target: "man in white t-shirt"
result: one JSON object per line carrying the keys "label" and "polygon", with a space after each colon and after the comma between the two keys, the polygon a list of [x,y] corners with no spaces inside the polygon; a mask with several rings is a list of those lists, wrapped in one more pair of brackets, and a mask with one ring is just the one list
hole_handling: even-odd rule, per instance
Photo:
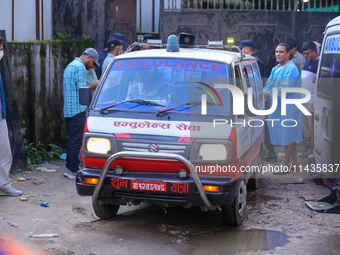
{"label": "man in white t-shirt", "polygon": [[[306,62],[301,72],[302,84],[302,88],[309,90],[311,94],[311,99],[307,103],[303,104],[306,109],[310,112],[312,111],[314,98],[315,85],[315,78],[319,61],[317,51],[317,47],[313,41],[307,41],[302,45],[303,53],[306,59]],[[308,147],[310,147],[311,141],[311,116],[303,115],[303,134],[304,140]],[[302,94],[301,97],[305,97]],[[306,154],[302,156],[307,156]],[[313,80],[314,77],[314,82]]]}

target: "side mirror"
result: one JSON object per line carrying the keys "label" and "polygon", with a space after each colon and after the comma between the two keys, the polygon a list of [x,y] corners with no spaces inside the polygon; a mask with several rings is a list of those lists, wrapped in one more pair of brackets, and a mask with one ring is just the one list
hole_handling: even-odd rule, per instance
{"label": "side mirror", "polygon": [[79,103],[82,105],[90,106],[89,105],[92,99],[92,95],[91,88],[87,86],[79,88]]}

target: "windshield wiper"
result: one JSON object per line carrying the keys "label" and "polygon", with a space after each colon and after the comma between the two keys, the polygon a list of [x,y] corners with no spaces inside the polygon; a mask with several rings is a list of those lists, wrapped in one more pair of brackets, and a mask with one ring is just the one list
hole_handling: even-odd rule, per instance
{"label": "windshield wiper", "polygon": [[172,107],[160,110],[156,113],[156,116],[159,116],[160,114],[165,112],[168,111],[175,109],[181,106],[187,105],[192,106],[196,106],[201,104],[201,101],[197,101],[193,102],[190,102],[182,104]]}
{"label": "windshield wiper", "polygon": [[[175,109],[181,106],[188,105],[191,107],[192,106],[202,105],[200,104],[203,102],[199,101],[193,101],[195,102],[191,102],[182,104],[172,107],[160,110],[156,113],[156,116],[158,116],[162,113]],[[207,102],[207,105],[215,105],[215,103],[213,102]]]}
{"label": "windshield wiper", "polygon": [[133,100],[128,100],[124,101],[111,105],[103,107],[100,109],[100,113],[104,112],[103,111],[121,104],[126,103],[133,103],[147,105],[157,106],[161,106],[164,107],[165,105],[160,104],[145,100],[141,99],[137,99]]}

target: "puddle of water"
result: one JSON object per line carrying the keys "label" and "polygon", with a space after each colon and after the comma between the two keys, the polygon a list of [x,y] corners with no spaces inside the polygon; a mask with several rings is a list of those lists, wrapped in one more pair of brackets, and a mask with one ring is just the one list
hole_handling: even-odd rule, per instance
{"label": "puddle of water", "polygon": [[190,240],[194,246],[193,255],[220,254],[233,254],[238,252],[257,251],[264,251],[271,250],[277,247],[281,247],[287,244],[289,236],[283,233],[278,231],[255,229],[248,230],[230,230],[222,232],[218,232],[210,236],[191,237]]}
{"label": "puddle of water", "polygon": [[247,201],[250,203],[261,203],[276,200],[274,201],[283,200],[283,198],[267,195],[264,195],[259,193],[255,193],[254,195],[248,197]]}

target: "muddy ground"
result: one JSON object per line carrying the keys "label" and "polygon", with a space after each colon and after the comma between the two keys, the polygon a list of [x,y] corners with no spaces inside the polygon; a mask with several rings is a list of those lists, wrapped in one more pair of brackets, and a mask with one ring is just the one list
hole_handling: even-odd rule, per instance
{"label": "muddy ground", "polygon": [[[44,172],[36,168],[29,172],[16,174],[11,177],[14,187],[24,191],[23,197],[30,199],[22,202],[20,197],[0,197],[0,243],[4,244],[8,240],[6,234],[11,236],[34,251],[33,254],[47,254],[64,255],[81,254],[85,255],[94,254],[98,255],[115,254],[274,254],[340,254],[340,215],[316,213],[305,207],[305,199],[320,199],[330,194],[326,188],[314,184],[305,173],[291,173],[278,178],[271,173],[265,173],[258,191],[248,191],[248,215],[242,226],[235,229],[221,225],[221,215],[220,211],[203,212],[198,208],[185,209],[178,207],[164,209],[158,206],[142,204],[138,206],[121,207],[116,218],[109,220],[100,220],[93,214],[91,197],[81,197],[77,195],[74,180],[63,177],[64,162],[60,160],[43,165],[46,167],[56,169],[56,172]],[[58,234],[58,237],[32,238],[29,234]],[[283,161],[282,147],[278,147],[280,163]],[[41,201],[50,203],[49,207],[40,207]],[[299,159],[299,164],[305,166],[307,159]],[[27,181],[19,182],[16,177],[24,177]],[[303,148],[299,145],[299,151],[304,152]]]}

